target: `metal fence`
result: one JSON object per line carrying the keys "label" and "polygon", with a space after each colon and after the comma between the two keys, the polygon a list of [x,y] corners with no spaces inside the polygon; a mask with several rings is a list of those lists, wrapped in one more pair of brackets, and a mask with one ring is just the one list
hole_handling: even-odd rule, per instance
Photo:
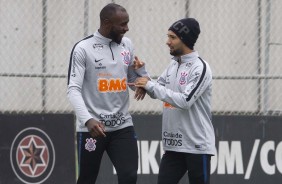
{"label": "metal fence", "polygon": [[[130,15],[129,32],[125,35],[131,38],[135,46],[136,53],[146,64],[151,76],[157,77],[165,68],[170,60],[169,50],[165,44],[167,30],[170,25],[177,20],[186,17],[195,17],[200,23],[202,31],[195,48],[204,59],[209,62],[214,75],[212,108],[214,114],[282,115],[282,67],[281,63],[282,43],[282,22],[282,1],[278,0],[151,0],[138,1],[134,0],[115,0],[114,2],[123,5]],[[71,48],[76,42],[84,37],[93,33],[99,27],[99,13],[102,7],[113,1],[96,0],[0,0],[0,113],[72,113],[72,108],[66,97],[67,79],[67,73]],[[134,100],[131,92],[131,99],[130,111],[135,114],[142,113],[158,114],[162,112],[162,103],[158,100],[154,100],[148,97],[142,102]]]}

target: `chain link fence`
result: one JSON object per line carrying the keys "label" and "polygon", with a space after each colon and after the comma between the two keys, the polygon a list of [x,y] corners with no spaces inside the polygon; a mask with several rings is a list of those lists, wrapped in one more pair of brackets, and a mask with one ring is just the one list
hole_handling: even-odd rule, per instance
{"label": "chain link fence", "polygon": [[[146,62],[147,69],[154,78],[160,75],[170,61],[169,51],[165,43],[168,26],[177,20],[186,17],[195,17],[200,23],[202,31],[195,47],[201,57],[208,61],[212,69],[214,78],[212,106],[213,114],[218,114],[278,115],[282,115],[282,67],[281,63],[282,43],[282,26],[281,22],[282,16],[282,1],[278,0],[160,0],[145,0],[141,1],[127,0],[118,0],[112,1],[98,0],[0,0],[0,113],[67,113],[74,112],[66,96],[68,67],[70,54],[73,45],[82,38],[95,32],[99,25],[99,11],[108,3],[113,2],[123,5],[130,15],[129,32],[125,35],[131,38],[135,46],[136,52],[140,59]],[[131,99],[130,111],[135,114],[142,113],[158,114],[162,112],[162,103],[158,100],[154,100],[147,96],[144,101],[135,101],[130,91]]]}

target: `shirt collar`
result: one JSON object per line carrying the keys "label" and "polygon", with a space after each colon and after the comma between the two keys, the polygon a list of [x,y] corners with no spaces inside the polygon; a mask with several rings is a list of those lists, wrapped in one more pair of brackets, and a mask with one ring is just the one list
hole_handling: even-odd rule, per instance
{"label": "shirt collar", "polygon": [[197,59],[199,56],[198,52],[196,51],[195,51],[191,52],[191,53],[180,56],[181,57],[174,56],[172,59],[176,61],[180,61],[178,60],[180,59],[182,63],[187,63],[187,62],[189,63],[194,61],[196,57]]}
{"label": "shirt collar", "polygon": [[104,44],[108,44],[113,41],[112,40],[112,39],[104,37],[104,36],[100,34],[98,30],[94,33],[94,37],[101,43]]}

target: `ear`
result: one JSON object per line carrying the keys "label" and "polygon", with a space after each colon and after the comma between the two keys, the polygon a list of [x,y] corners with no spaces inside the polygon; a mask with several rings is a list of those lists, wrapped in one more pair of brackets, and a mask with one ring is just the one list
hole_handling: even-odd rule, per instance
{"label": "ear", "polygon": [[112,22],[108,19],[105,19],[103,22],[104,25],[108,27],[108,26],[112,26]]}

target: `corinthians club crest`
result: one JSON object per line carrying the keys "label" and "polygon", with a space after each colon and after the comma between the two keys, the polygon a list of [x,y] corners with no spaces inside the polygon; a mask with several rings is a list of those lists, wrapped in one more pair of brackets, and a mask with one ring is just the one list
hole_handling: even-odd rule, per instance
{"label": "corinthians club crest", "polygon": [[124,64],[129,65],[130,61],[130,52],[128,51],[125,51],[121,52],[122,57],[123,55],[123,60]]}
{"label": "corinthians club crest", "polygon": [[39,129],[34,127],[30,127],[23,130],[17,134],[11,146],[10,153],[10,162],[13,170],[18,179],[25,183],[33,184],[37,183],[39,184],[44,182],[49,177],[53,170],[55,162],[55,152],[53,144],[51,140],[47,134],[43,131]]}
{"label": "corinthians club crest", "polygon": [[94,151],[95,151],[96,147],[96,143],[95,145],[96,141],[96,140],[92,138],[87,139],[89,138],[86,139],[85,149],[89,151],[89,152]]}

